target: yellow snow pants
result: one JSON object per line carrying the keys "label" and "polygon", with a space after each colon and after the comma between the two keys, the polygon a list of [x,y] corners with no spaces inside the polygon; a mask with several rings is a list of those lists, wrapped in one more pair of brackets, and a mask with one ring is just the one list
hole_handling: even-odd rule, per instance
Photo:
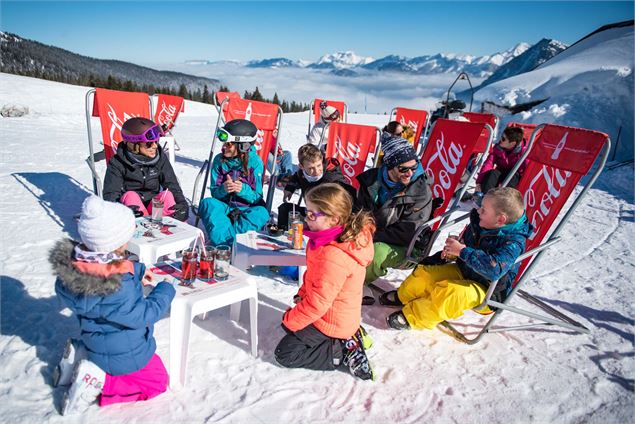
{"label": "yellow snow pants", "polygon": [[[431,329],[441,322],[462,316],[464,311],[478,306],[485,299],[486,291],[481,285],[474,281],[464,279],[458,267],[455,263],[439,265],[418,265],[413,272],[402,284],[398,290],[398,296],[404,306],[402,311],[411,327],[417,329]],[[486,312],[489,308],[485,307],[480,313]]]}

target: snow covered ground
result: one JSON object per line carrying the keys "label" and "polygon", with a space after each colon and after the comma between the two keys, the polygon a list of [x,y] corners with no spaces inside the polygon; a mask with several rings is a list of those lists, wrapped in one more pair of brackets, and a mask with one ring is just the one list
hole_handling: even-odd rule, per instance
{"label": "snow covered ground", "polygon": [[[0,118],[1,143],[0,172],[2,247],[1,261],[0,421],[18,423],[69,422],[219,422],[237,423],[418,422],[631,422],[633,417],[635,365],[633,338],[635,207],[633,199],[633,169],[628,166],[605,172],[563,232],[564,242],[558,251],[547,254],[525,289],[563,311],[582,315],[581,322],[592,330],[589,336],[550,328],[491,334],[474,347],[462,344],[437,330],[397,332],[387,329],[384,318],[392,309],[380,306],[363,307],[363,323],[376,341],[369,353],[379,379],[375,382],[363,382],[346,373],[289,370],[277,367],[272,353],[283,332],[279,325],[283,311],[289,306],[296,288],[269,271],[258,267],[251,277],[259,286],[259,358],[253,358],[248,351],[248,335],[244,323],[232,323],[225,308],[210,314],[205,321],[194,320],[187,387],[177,392],[169,392],[151,401],[100,409],[96,405],[82,416],[61,418],[56,411],[63,391],[51,388],[51,374],[66,338],[77,333],[77,321],[57,302],[47,252],[58,238],[77,235],[74,217],[91,186],[90,172],[83,159],[87,156],[84,102],[85,88],[0,73],[0,104],[26,104],[31,112],[22,118]],[[216,113],[212,106],[187,102],[185,113],[180,116],[175,134],[182,149],[177,156],[176,171],[187,196],[191,197],[195,175],[208,154]],[[281,142],[294,153],[303,141],[308,119],[306,113],[284,115]],[[168,318],[156,323],[157,352],[168,362]],[[384,125],[387,117],[381,115],[351,115],[351,122]],[[472,333],[481,318],[470,311],[457,325]],[[381,285],[398,284],[408,273],[394,270]],[[498,324],[522,323],[522,319],[505,313]],[[281,202],[281,191],[277,190],[274,204]],[[97,121],[94,117],[94,134],[99,134]]]}

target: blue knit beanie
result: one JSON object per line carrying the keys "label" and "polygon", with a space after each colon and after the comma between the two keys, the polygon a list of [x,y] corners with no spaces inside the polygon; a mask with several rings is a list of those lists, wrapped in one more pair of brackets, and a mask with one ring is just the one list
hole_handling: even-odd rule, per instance
{"label": "blue knit beanie", "polygon": [[384,154],[383,163],[389,170],[409,161],[418,159],[416,152],[410,143],[406,139],[400,138],[394,138],[389,140],[382,147]]}

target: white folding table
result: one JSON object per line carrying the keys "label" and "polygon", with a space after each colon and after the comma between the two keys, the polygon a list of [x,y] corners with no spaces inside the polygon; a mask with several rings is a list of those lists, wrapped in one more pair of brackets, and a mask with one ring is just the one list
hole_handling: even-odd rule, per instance
{"label": "white folding table", "polygon": [[156,263],[161,256],[177,252],[193,245],[199,237],[203,239],[203,234],[202,230],[198,228],[170,217],[164,217],[161,224],[154,223],[147,217],[141,217],[136,219],[136,229],[132,239],[129,241],[127,250],[137,255],[140,262],[149,265]]}

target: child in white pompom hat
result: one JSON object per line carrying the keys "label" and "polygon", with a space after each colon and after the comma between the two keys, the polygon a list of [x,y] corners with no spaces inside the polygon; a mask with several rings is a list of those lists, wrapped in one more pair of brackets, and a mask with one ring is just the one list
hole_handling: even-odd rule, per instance
{"label": "child in white pompom hat", "polygon": [[153,334],[153,324],[165,315],[175,294],[175,288],[168,282],[160,282],[146,298],[143,294],[142,280],[152,281],[152,276],[141,263],[134,263],[126,259],[125,250],[135,231],[135,219],[132,211],[122,204],[105,201],[95,196],[90,196],[83,203],[78,228],[82,243],[66,239],[59,241],[50,252],[49,260],[57,277],[55,290],[63,302],[79,318],[80,340],[68,340],[63,358],[54,375],[54,385],[71,385],[64,398],[61,409],[63,415],[85,410],[99,397],[100,406],[116,403],[150,399],[166,391],[168,382],[168,374],[159,356],[155,354],[156,344]]}

